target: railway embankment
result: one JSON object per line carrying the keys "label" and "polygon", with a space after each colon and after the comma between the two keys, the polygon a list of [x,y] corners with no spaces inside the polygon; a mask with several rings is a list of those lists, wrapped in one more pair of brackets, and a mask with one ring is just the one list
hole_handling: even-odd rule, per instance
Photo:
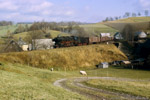
{"label": "railway embankment", "polygon": [[91,68],[91,66],[93,66],[101,62],[110,62],[118,60],[124,60],[128,58],[116,47],[112,44],[107,45],[105,44],[95,44],[97,45],[79,46],[75,47],[63,48],[48,50],[42,50],[36,51],[24,52],[8,53],[0,54],[0,61],[4,61],[6,62],[23,64],[39,68],[44,68],[48,69],[53,67],[54,68],[58,70],[60,69],[67,70],[72,70],[86,68]]}

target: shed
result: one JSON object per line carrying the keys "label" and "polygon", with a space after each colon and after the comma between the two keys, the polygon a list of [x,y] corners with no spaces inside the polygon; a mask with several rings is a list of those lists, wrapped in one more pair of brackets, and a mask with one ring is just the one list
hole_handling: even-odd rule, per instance
{"label": "shed", "polygon": [[22,45],[22,50],[24,51],[28,51],[29,49],[29,45]]}
{"label": "shed", "polygon": [[101,68],[108,68],[109,67],[109,63],[108,62],[105,62],[101,63],[96,67]]}
{"label": "shed", "polygon": [[120,32],[117,32],[114,36],[115,41],[116,40],[120,40],[123,39],[123,38]]}
{"label": "shed", "polygon": [[13,40],[12,39],[4,49],[4,52],[18,52],[22,51],[22,48]]}
{"label": "shed", "polygon": [[142,38],[146,38],[147,36],[147,34],[145,32],[141,31],[140,32],[136,32],[135,35],[135,37]]}
{"label": "shed", "polygon": [[128,65],[132,63],[129,61],[122,61],[121,64]]}

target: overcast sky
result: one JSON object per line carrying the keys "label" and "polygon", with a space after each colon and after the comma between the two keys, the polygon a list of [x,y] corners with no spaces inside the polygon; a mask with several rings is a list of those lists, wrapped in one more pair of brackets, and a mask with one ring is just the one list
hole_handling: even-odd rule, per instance
{"label": "overcast sky", "polygon": [[41,20],[50,21],[58,21],[56,22],[63,21],[72,21],[91,22],[98,22],[102,21],[106,17],[113,16],[111,17],[120,16],[124,16],[122,15],[126,12],[137,12],[135,13],[142,12],[144,15],[144,10],[149,10],[150,13],[150,0],[0,0],[0,20],[10,20],[16,22],[24,22],[43,21]]}

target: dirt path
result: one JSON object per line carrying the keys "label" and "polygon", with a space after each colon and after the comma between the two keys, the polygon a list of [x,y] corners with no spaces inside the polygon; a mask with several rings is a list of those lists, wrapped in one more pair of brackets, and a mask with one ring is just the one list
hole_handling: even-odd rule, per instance
{"label": "dirt path", "polygon": [[[76,78],[64,79],[58,80],[54,82],[54,85],[60,87],[61,87],[69,91],[76,92],[87,97],[88,98],[94,100],[118,100],[122,99],[131,100],[148,100],[148,99],[143,97],[137,96],[135,96],[127,94],[116,92],[109,91],[107,90],[99,89],[87,86],[82,84],[82,82],[87,81],[91,79],[100,79],[113,80],[128,81],[137,81],[137,80],[127,79],[125,78],[121,78],[105,77],[79,77],[81,78]],[[111,98],[108,97],[112,96],[111,97]],[[139,79],[138,82],[139,81],[140,81]]]}

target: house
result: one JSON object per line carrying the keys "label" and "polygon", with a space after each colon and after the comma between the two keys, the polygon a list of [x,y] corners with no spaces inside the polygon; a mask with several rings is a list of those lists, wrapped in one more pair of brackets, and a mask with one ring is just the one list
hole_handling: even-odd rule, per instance
{"label": "house", "polygon": [[19,38],[18,42],[17,43],[22,49],[24,51],[29,51],[29,45],[25,42],[21,39],[23,38]]}
{"label": "house", "polygon": [[4,49],[3,52],[19,52],[23,51],[21,47],[17,44],[18,43],[13,40],[11,40]]}
{"label": "house", "polygon": [[109,33],[100,33],[100,37],[111,37],[111,34]]}
{"label": "house", "polygon": [[136,66],[140,66],[144,65],[145,59],[144,58],[141,58],[134,60],[130,63],[132,63],[132,65]]}
{"label": "house", "polygon": [[117,40],[122,40],[123,38],[120,32],[118,32],[114,35],[114,39]]}
{"label": "house", "polygon": [[32,40],[32,49],[35,50],[40,50],[49,49],[53,49],[53,47],[55,43],[55,42],[52,41],[52,39],[34,39],[36,40]]}
{"label": "house", "polygon": [[104,63],[100,63],[98,66],[97,64],[97,68],[108,68],[109,67],[109,63],[107,62],[102,62]]}

